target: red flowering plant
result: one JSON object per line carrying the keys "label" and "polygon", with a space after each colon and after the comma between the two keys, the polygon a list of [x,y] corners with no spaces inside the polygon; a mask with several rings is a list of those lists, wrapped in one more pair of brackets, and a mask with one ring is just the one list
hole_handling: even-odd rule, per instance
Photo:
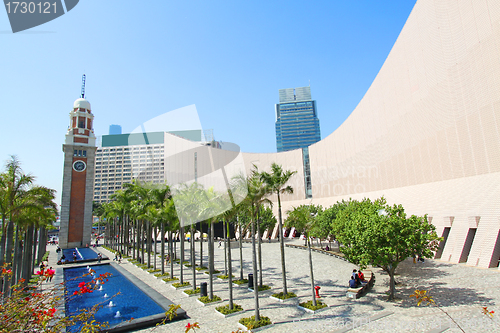
{"label": "red flowering plant", "polygon": [[[11,293],[8,297],[0,293],[2,297],[0,305],[0,333],[41,332],[58,332],[65,331],[65,328],[71,326],[78,326],[78,332],[97,332],[104,328],[108,327],[108,323],[100,323],[94,320],[94,314],[105,304],[96,304],[92,308],[83,310],[78,314],[70,316],[64,316],[59,310],[62,306],[63,300],[67,302],[86,293],[93,292],[98,284],[104,284],[110,273],[101,274],[97,277],[93,277],[90,282],[80,282],[78,286],[79,289],[64,299],[60,291],[64,289],[64,283],[57,284],[42,291],[42,283],[54,275],[54,270],[43,270],[35,273],[40,277],[35,287],[23,287],[23,280],[11,287]],[[8,278],[12,275],[12,271],[2,268],[0,275],[0,280],[4,280]],[[84,274],[82,278],[96,272],[90,269],[88,274]]]}

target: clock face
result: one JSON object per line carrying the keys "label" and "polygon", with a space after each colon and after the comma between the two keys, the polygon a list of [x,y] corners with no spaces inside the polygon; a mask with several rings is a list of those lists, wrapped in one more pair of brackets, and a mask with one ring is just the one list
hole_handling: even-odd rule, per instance
{"label": "clock face", "polygon": [[86,165],[84,161],[78,160],[73,163],[73,169],[76,171],[81,172],[85,170],[86,169]]}

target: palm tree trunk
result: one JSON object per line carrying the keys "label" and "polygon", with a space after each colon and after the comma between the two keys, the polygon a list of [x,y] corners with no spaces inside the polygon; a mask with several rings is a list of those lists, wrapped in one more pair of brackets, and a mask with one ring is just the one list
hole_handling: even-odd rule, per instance
{"label": "palm tree trunk", "polygon": [[223,230],[224,248],[224,275],[227,275],[227,258],[226,241],[227,240],[226,233],[226,227],[227,229],[226,223],[227,222],[223,221]]}
{"label": "palm tree trunk", "polygon": [[255,238],[256,233],[255,218],[255,212],[252,221],[252,252],[253,276],[254,298],[255,302],[254,307],[255,305],[255,320],[257,323],[260,319],[259,308],[258,289],[258,286],[256,282],[257,272],[257,260]]}
{"label": "palm tree trunk", "polygon": [[147,246],[148,264],[148,268],[152,267],[151,266],[151,259],[152,241],[152,229],[151,222],[149,221],[145,222],[147,223]]}
{"label": "palm tree trunk", "polygon": [[14,239],[14,223],[10,221],[9,221],[7,226],[6,251],[5,258],[5,262],[10,266],[12,263],[12,255]]}
{"label": "palm tree trunk", "polygon": [[173,250],[174,242],[172,236],[173,238],[173,233],[170,229],[169,234],[168,240],[169,242],[169,248],[170,266],[170,277],[173,278],[174,276],[174,272],[173,265],[174,261]]}
{"label": "palm tree trunk", "polygon": [[230,237],[226,237],[228,244],[227,248],[228,266],[228,272],[229,292],[229,309],[231,309],[232,310],[234,306],[233,302],[233,298],[232,271],[231,251],[230,241],[231,241]]}
{"label": "palm tree trunk", "polygon": [[165,234],[164,223],[162,223],[161,226],[161,273],[164,274],[165,272]]}
{"label": "palm tree trunk", "polygon": [[36,263],[37,245],[38,235],[38,231],[39,229],[35,227],[33,233],[32,250],[31,263],[30,265],[32,273],[33,271]]}
{"label": "palm tree trunk", "polygon": [[213,300],[213,281],[214,261],[214,221],[212,221],[210,225],[209,246],[209,298]]}
{"label": "palm tree trunk", "polygon": [[203,267],[203,234],[203,222],[200,222],[200,268]]}
{"label": "palm tree trunk", "polygon": [[156,271],[157,263],[157,243],[158,233],[158,229],[155,225],[154,230],[154,236],[155,234],[154,241],[154,248],[153,246],[154,252],[154,264],[153,266]]}
{"label": "palm tree trunk", "polygon": [[39,233],[38,252],[38,254],[36,262],[37,263],[41,262],[44,255],[46,251],[46,243],[47,236],[46,238],[47,232],[48,231],[44,228],[46,227],[41,227]]}
{"label": "palm tree trunk", "polygon": [[305,236],[307,240],[309,255],[310,274],[311,278],[311,285],[312,297],[313,305],[315,306],[317,305],[316,301],[314,283],[313,267],[312,258],[312,254],[310,241],[309,236],[307,232],[304,232]]}
{"label": "palm tree trunk", "polygon": [[239,245],[240,263],[240,280],[243,280],[244,278],[243,267],[243,263],[242,244],[242,237],[243,239],[242,231],[242,226],[240,222],[238,220],[239,228]]}
{"label": "palm tree trunk", "polygon": [[145,263],[144,252],[144,247],[145,231],[145,227],[144,222],[145,221],[141,220],[141,224],[140,229],[141,227],[140,240],[141,258],[141,264],[143,264]]}
{"label": "palm tree trunk", "polygon": [[182,226],[180,229],[180,282],[182,285],[183,281],[183,273],[184,255],[184,229]]}
{"label": "palm tree trunk", "polygon": [[15,240],[14,251],[13,268],[13,272],[14,280],[13,284],[17,284],[20,278],[20,276],[22,268],[21,263],[22,265],[22,247],[20,237],[21,229],[20,231],[19,225],[16,225]]}
{"label": "palm tree trunk", "polygon": [[191,245],[191,252],[192,278],[192,283],[193,291],[195,291],[196,287],[196,269],[195,250],[195,228],[193,223],[191,226],[191,237],[190,241]]}
{"label": "palm tree trunk", "polygon": [[[7,223],[3,222],[4,225],[2,229],[2,234],[0,240],[0,267],[4,265],[5,261],[5,257],[6,251],[5,252],[6,240],[6,236],[7,230],[6,226],[8,225]],[[4,215],[2,215],[2,221],[6,221],[6,216]]]}
{"label": "palm tree trunk", "polygon": [[257,227],[258,247],[258,254],[259,274],[259,286],[262,286],[263,284],[262,269],[262,253],[261,242],[260,225],[260,221],[258,217],[257,222]]}
{"label": "palm tree trunk", "polygon": [[27,229],[26,233],[25,240],[23,255],[23,260],[22,258],[23,266],[22,277],[24,280],[24,286],[27,286],[29,280],[33,272],[33,269],[31,265],[32,261],[33,246],[33,242],[34,226],[30,225]]}
{"label": "palm tree trunk", "polygon": [[279,231],[280,243],[281,261],[282,271],[283,295],[287,295],[286,273],[285,260],[284,240],[283,229],[282,219],[281,204],[279,190],[277,193],[278,204],[279,220]]}

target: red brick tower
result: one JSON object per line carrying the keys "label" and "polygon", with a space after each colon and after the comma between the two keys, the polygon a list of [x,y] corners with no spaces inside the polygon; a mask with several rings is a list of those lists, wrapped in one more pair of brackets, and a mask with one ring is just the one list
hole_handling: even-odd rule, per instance
{"label": "red brick tower", "polygon": [[96,140],[93,129],[93,116],[90,103],[84,97],[84,86],[83,84],[81,98],[76,100],[70,113],[70,122],[63,147],[64,157],[63,184],[61,210],[61,223],[59,237],[61,249],[85,246],[91,242],[92,219],[92,208],[94,173],[95,155],[96,148],[95,141]]}

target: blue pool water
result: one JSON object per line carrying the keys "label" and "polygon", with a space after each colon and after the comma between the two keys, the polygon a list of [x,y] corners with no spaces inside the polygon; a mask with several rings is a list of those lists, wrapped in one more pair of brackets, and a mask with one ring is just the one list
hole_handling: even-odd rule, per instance
{"label": "blue pool water", "polygon": [[66,249],[62,250],[65,256],[67,261],[73,261],[73,252],[75,252],[77,257],[77,261],[88,260],[97,260],[97,258],[98,254],[93,250],[89,248],[69,248],[71,249]]}
{"label": "blue pool water", "polygon": [[[105,283],[102,291],[96,290],[92,292],[76,296],[71,300],[66,302],[66,315],[73,315],[79,313],[81,309],[87,309],[98,303],[105,302],[106,305],[96,313],[95,318],[98,322],[109,322],[109,326],[111,327],[123,321],[133,318],[139,318],[162,313],[166,311],[150,298],[124,276],[109,264],[104,265],[95,265],[90,267],[96,271],[96,277],[107,272],[112,274]],[[67,295],[72,295],[75,290],[79,290],[78,285],[81,281],[88,282],[93,278],[90,275],[82,278],[88,271],[86,267],[80,267],[78,268],[65,268],[64,273]],[[116,305],[109,308],[110,298],[118,293],[121,293],[110,300]],[[76,328],[68,328],[68,332],[77,332]],[[120,311],[121,317],[115,318],[116,311]],[[107,298],[103,297],[106,293],[109,297]]]}

